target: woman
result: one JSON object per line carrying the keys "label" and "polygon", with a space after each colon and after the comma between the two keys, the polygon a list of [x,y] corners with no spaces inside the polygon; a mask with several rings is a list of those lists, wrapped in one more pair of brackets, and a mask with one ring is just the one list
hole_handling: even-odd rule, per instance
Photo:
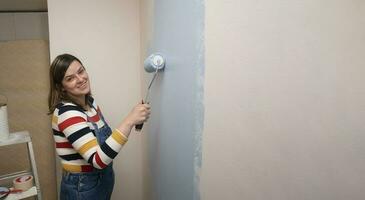
{"label": "woman", "polygon": [[91,95],[90,84],[88,75],[84,67],[79,59],[69,54],[64,54],[56,57],[52,63],[50,69],[50,81],[49,108],[50,114],[53,114],[52,121],[52,126],[56,149],[61,161],[63,169],[63,174],[61,183],[60,198],[62,200],[84,199],[91,200],[105,200],[110,199],[114,184],[114,174],[112,166],[112,162],[123,146],[127,141],[132,128],[137,124],[141,124],[147,120],[150,114],[150,106],[147,104],[137,104],[116,129],[111,130],[104,118],[99,107]]}

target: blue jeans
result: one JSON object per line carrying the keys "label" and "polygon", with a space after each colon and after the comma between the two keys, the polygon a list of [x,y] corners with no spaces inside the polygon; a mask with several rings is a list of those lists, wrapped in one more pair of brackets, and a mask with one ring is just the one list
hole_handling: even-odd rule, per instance
{"label": "blue jeans", "polygon": [[114,172],[111,164],[102,170],[96,170],[92,172],[78,173],[71,173],[67,172],[63,174],[61,185],[60,199],[63,200],[110,200],[113,189],[114,183]]}
{"label": "blue jeans", "polygon": [[[90,172],[77,173],[65,172],[63,174],[61,183],[60,200],[110,200],[114,185],[114,173],[112,163],[107,167],[100,170],[95,168],[94,171]],[[104,143],[106,139],[110,136],[112,131],[105,121],[101,115],[101,119],[105,122],[105,126],[99,129],[97,127],[93,122],[94,129],[99,144]]]}

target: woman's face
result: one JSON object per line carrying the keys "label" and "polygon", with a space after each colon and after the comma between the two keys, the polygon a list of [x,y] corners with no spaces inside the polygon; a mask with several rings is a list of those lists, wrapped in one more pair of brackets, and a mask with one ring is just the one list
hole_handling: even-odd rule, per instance
{"label": "woman's face", "polygon": [[65,75],[62,81],[63,88],[68,94],[71,98],[76,98],[74,99],[82,100],[85,96],[87,94],[90,92],[90,85],[88,75],[85,69],[79,62],[75,60],[70,65],[65,73]]}

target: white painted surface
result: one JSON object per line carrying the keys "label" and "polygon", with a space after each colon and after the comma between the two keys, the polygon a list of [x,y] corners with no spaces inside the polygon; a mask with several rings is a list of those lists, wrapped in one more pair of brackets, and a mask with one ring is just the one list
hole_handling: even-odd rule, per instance
{"label": "white painted surface", "polygon": [[235,200],[239,199],[256,200],[359,200],[365,199],[365,133],[365,78],[365,45],[365,2],[353,0],[340,0],[278,1],[228,0],[230,1],[206,1],[206,57],[205,90],[205,124],[203,136],[203,154],[201,192],[202,200]]}
{"label": "white painted surface", "polygon": [[[50,51],[52,60],[58,55],[62,53],[70,53],[80,58],[88,71],[91,78],[91,83],[92,91],[106,118],[112,128],[115,128],[127,114],[135,104],[139,102],[141,98],[140,90],[141,86],[140,79],[140,47],[139,2],[134,0],[117,0],[93,2],[80,0],[78,1],[69,0],[63,1],[49,0],[48,5],[50,36]],[[114,167],[116,175],[116,182],[112,199],[138,200],[142,198],[142,174],[140,134],[136,134],[132,133],[128,142],[114,161]]]}
{"label": "white painted surface", "polygon": [[[141,59],[141,64],[143,63],[145,58],[149,57],[148,53],[149,49],[152,44],[154,22],[154,0],[140,0],[140,22],[141,32],[140,36],[141,46],[141,53],[140,51]],[[143,186],[143,200],[151,200],[153,196],[156,196],[156,192],[153,188],[152,180],[153,181],[151,168],[149,164],[150,163],[149,148],[148,141],[149,143],[149,134],[146,128],[148,125],[146,124],[142,130],[141,138],[142,148],[142,159],[143,183],[142,188]],[[151,74],[145,72],[144,68],[140,68],[141,86],[141,95],[144,96],[147,91],[148,85],[151,79]],[[153,113],[155,113],[155,106],[153,106]],[[152,123],[150,119],[148,123]]]}

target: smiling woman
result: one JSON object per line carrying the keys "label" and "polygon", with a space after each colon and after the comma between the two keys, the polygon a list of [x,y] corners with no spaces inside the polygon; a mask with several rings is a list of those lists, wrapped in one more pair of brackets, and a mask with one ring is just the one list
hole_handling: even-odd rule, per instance
{"label": "smiling woman", "polygon": [[52,63],[50,69],[50,79],[49,110],[52,115],[52,126],[54,138],[56,145],[56,151],[61,159],[63,174],[61,183],[60,198],[62,200],[70,199],[105,200],[110,200],[114,185],[114,172],[112,162],[127,141],[133,126],[144,122],[149,118],[150,112],[150,106],[146,104],[138,103],[116,129],[112,130],[104,119],[100,108],[94,99],[91,95],[90,83],[88,74],[81,61],[77,58],[69,54],[63,54],[56,57]]}

